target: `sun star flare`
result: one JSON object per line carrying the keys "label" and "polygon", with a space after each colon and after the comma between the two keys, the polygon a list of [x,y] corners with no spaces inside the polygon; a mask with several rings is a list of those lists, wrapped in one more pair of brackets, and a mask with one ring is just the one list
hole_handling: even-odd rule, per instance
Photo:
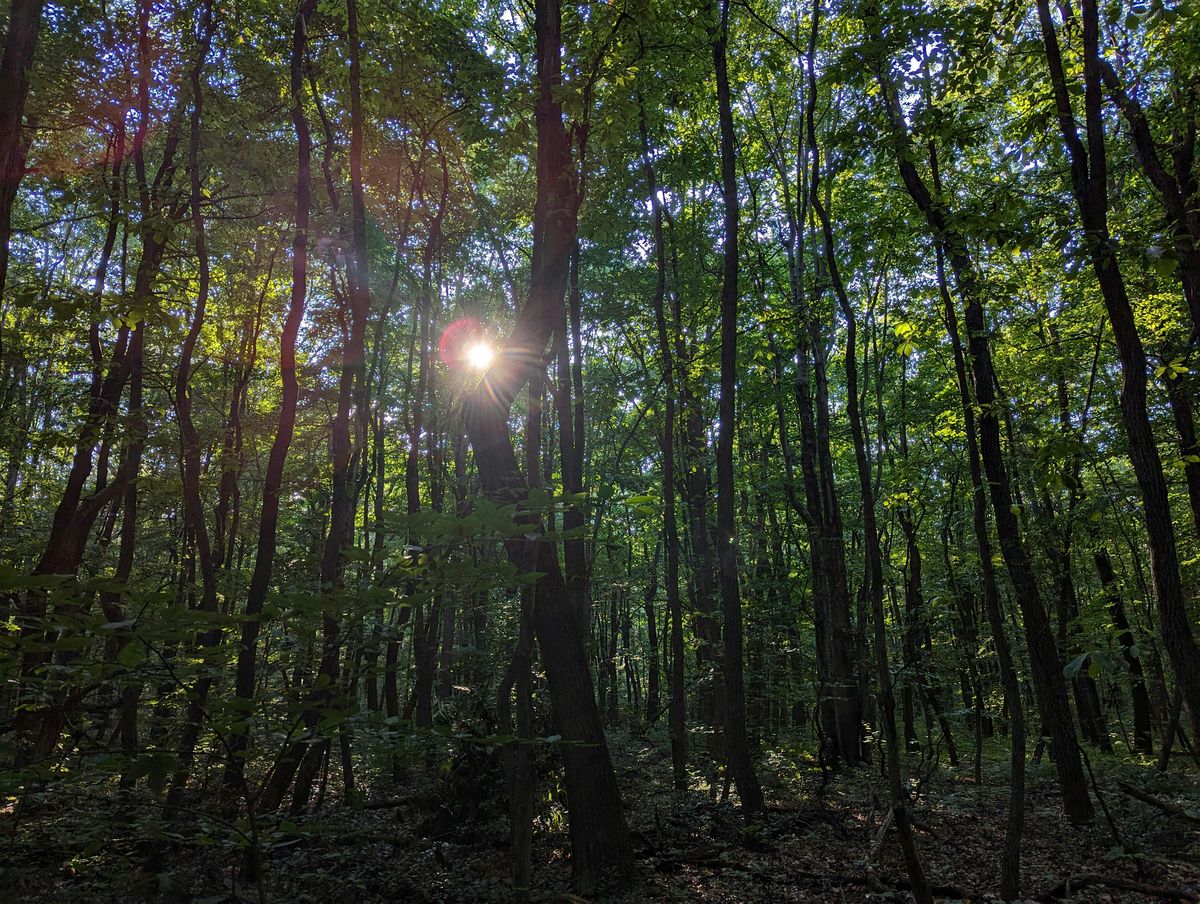
{"label": "sun star flare", "polygon": [[464,360],[470,367],[480,370],[485,370],[493,363],[496,353],[494,348],[485,341],[478,341],[468,346],[464,351]]}

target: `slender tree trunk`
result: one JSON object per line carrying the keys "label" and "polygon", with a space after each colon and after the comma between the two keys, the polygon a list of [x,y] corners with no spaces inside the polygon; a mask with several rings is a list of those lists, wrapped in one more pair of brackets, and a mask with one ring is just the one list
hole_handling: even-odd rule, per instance
{"label": "slender tree trunk", "polygon": [[[133,329],[119,329],[108,372],[97,395],[92,395],[64,489],[54,515],[50,534],[33,574],[74,575],[80,566],[93,523],[102,510],[124,493],[128,512],[128,489],[140,469],[146,429],[141,394],[146,322],[142,318]],[[132,308],[149,310],[168,237],[160,217],[171,217],[161,197],[172,186],[179,135],[178,111],[173,111],[167,125],[160,162],[152,181],[147,171],[144,148],[151,112],[150,93],[149,0],[138,5],[138,122],[132,156],[138,184],[142,254],[136,271]],[[128,443],[121,465],[111,480],[84,499],[83,491],[92,469],[95,444],[110,419],[116,415],[125,384],[130,384]],[[43,757],[56,742],[69,710],[80,700],[79,694],[63,694],[56,689],[42,712],[30,712],[40,722],[31,754]],[[23,656],[21,674],[26,680],[48,661],[51,644],[63,634],[55,627],[43,632],[46,645]],[[36,591],[26,595],[23,634],[42,631],[41,620],[48,602],[45,594]],[[60,616],[81,613],[78,601],[65,601],[55,609]],[[61,665],[79,654],[68,648],[55,655]],[[22,744],[17,759],[22,762],[32,749]],[[102,477],[106,477],[106,451],[101,447]]]}
{"label": "slender tree trunk", "polygon": [[1099,13],[1095,0],[1082,0],[1086,148],[1078,133],[1054,23],[1047,0],[1038,0],[1038,10],[1060,129],[1071,164],[1072,183],[1089,254],[1105,302],[1123,373],[1120,408],[1131,460],[1140,491],[1150,551],[1151,575],[1163,639],[1190,715],[1194,734],[1200,734],[1200,649],[1196,648],[1180,575],[1178,551],[1164,474],[1147,408],[1147,362],[1124,283],[1116,250],[1109,234],[1107,216],[1108,199],[1106,151],[1102,107],[1101,60],[1099,50]]}
{"label": "slender tree trunk", "polygon": [[[660,666],[659,641],[655,611],[655,603],[658,593],[658,567],[661,547],[656,543],[648,578],[643,607],[646,617],[647,639],[649,649],[647,667],[647,703],[645,711],[645,719],[650,723],[656,722],[661,711],[660,694]],[[647,551],[643,547],[643,559]]]}
{"label": "slender tree trunk", "polygon": [[1009,900],[1019,896],[1020,874],[1020,851],[1023,828],[1026,738],[1024,709],[1003,613],[987,521],[987,495],[979,448],[975,411],[955,307],[949,291],[945,272],[943,243],[939,239],[936,243],[936,257],[939,292],[943,305],[943,312],[954,357],[955,373],[964,417],[968,463],[972,490],[972,521],[983,581],[984,607],[993,639],[1008,718],[1010,741],[1010,799],[1004,846],[1001,863],[1000,890],[1002,899]]}
{"label": "slender tree trunk", "polygon": [[1111,559],[1106,548],[1101,547],[1094,553],[1094,562],[1104,593],[1108,600],[1113,623],[1118,635],[1117,639],[1128,670],[1133,712],[1135,748],[1140,752],[1148,755],[1153,752],[1152,709],[1144,678],[1141,657],[1134,652],[1135,643],[1120,589],[1117,585]]}
{"label": "slender tree trunk", "polygon": [[[973,524],[983,577],[985,607],[996,650],[1010,726],[1010,799],[1004,846],[1001,859],[1000,892],[1003,899],[1013,899],[1019,896],[1021,838],[1023,829],[1025,757],[1025,723],[1020,689],[1008,640],[994,567],[987,523],[987,500],[973,400],[954,305],[947,286],[944,263],[944,249],[952,239],[960,255],[965,255],[965,246],[960,236],[947,234],[944,215],[937,209],[912,160],[908,136],[892,105],[884,61],[876,60],[874,64],[894,134],[901,144],[897,154],[897,164],[904,184],[938,237],[935,242],[938,286],[954,357],[956,377],[965,421],[968,458],[972,483]],[[877,10],[872,4],[863,17],[878,31]],[[931,146],[931,165],[935,189],[940,189],[936,158]]]}
{"label": "slender tree trunk", "polygon": [[737,788],[744,815],[750,819],[763,809],[763,796],[750,754],[746,731],[746,706],[743,672],[742,612],[739,585],[739,558],[736,534],[736,501],[734,491],[734,437],[736,430],[737,345],[739,204],[737,194],[735,140],[726,54],[729,7],[728,0],[722,0],[719,25],[712,48],[717,87],[721,140],[721,166],[724,203],[723,277],[721,303],[721,346],[719,428],[717,444],[717,532],[719,572],[723,617],[727,765]]}
{"label": "slender tree trunk", "polygon": [[248,388],[257,363],[258,341],[261,332],[266,296],[272,281],[278,248],[272,252],[254,316],[239,347],[239,354],[226,422],[220,459],[221,474],[218,487],[218,497],[214,509],[214,556],[217,565],[227,571],[233,570],[237,539],[240,502],[239,482],[244,466],[243,443],[244,439],[243,418],[247,404]]}
{"label": "slender tree trunk", "polygon": [[[847,412],[852,434],[862,505],[867,588],[873,624],[875,666],[880,719],[883,723],[890,808],[915,899],[922,904],[932,904],[933,899],[919,854],[908,813],[909,798],[901,771],[901,749],[896,724],[894,695],[888,653],[883,598],[883,562],[875,510],[875,495],[860,409],[856,343],[857,322],[842,280],[836,257],[833,231],[829,215],[819,195],[820,155],[812,119],[808,123],[813,188],[811,202],[820,222],[824,239],[825,264],[846,325],[845,361]],[[815,94],[816,78],[810,57],[809,90]],[[818,12],[814,6],[812,33],[814,44],[818,26]]]}
{"label": "slender tree trunk", "polygon": [[877,76],[894,134],[901,145],[897,153],[898,168],[905,187],[947,249],[959,291],[966,305],[966,323],[975,381],[975,399],[979,407],[978,427],[980,456],[987,476],[1001,551],[1022,612],[1032,671],[1044,728],[1050,732],[1054,758],[1067,815],[1075,824],[1090,822],[1093,812],[1076,738],[1059,654],[1014,510],[1014,500],[1001,445],[994,372],[988,334],[975,273],[964,238],[949,224],[942,202],[931,194],[909,154],[909,140],[889,78],[878,63]]}
{"label": "slender tree trunk", "polygon": [[671,744],[673,784],[677,791],[687,788],[687,744],[685,718],[685,664],[682,609],[679,572],[680,558],[677,512],[675,448],[676,426],[676,397],[675,366],[669,337],[665,307],[667,265],[665,236],[663,226],[664,214],[652,160],[644,104],[638,95],[642,158],[653,215],[653,234],[655,246],[656,280],[654,308],[665,398],[663,431],[660,438],[663,506],[664,578],[667,607],[670,619],[670,656],[669,679],[669,729]]}
{"label": "slender tree trunk", "polygon": [[[203,73],[213,34],[212,0],[206,0],[200,11],[200,44],[191,74],[192,108],[189,143],[190,203],[195,249],[198,267],[198,288],[191,324],[182,346],[177,367],[174,403],[180,431],[180,460],[184,519],[194,539],[201,581],[200,611],[216,616],[218,608],[216,568],[205,516],[201,488],[201,439],[193,421],[190,385],[193,354],[203,330],[210,288],[210,267],[202,205],[202,180],[199,157],[203,109]],[[174,775],[167,802],[168,816],[174,815],[185,790],[202,724],[213,677],[206,664],[201,664],[201,671],[188,695],[187,713]],[[201,651],[214,647],[220,642],[222,630],[216,627],[200,632],[195,641]]]}
{"label": "slender tree trunk", "polygon": [[605,684],[606,695],[603,704],[607,723],[614,726],[619,724],[617,655],[618,655],[618,612],[620,597],[620,589],[613,587],[609,592],[608,619],[605,632],[606,647],[604,665],[607,677]]}
{"label": "slender tree trunk", "polygon": [[[351,129],[350,156],[352,240],[353,254],[348,265],[348,289],[337,407],[331,435],[332,481],[328,529],[322,552],[320,580],[321,592],[330,596],[332,602],[324,607],[322,619],[323,639],[317,679],[303,719],[310,732],[318,727],[318,710],[345,708],[344,691],[340,688],[342,631],[339,597],[345,586],[346,552],[353,542],[358,484],[358,457],[363,453],[368,409],[366,395],[365,335],[371,303],[362,171],[363,119],[360,80],[358,9],[356,0],[347,0]],[[291,810],[297,813],[306,807],[321,760],[328,755],[332,740],[326,736],[319,744],[310,744],[302,758],[300,749],[283,752],[264,797],[264,805],[281,796],[298,764]],[[297,739],[292,746],[297,747],[305,743]]]}
{"label": "slender tree trunk", "polygon": [[[568,336],[568,311],[563,311],[553,339],[558,371],[556,403],[563,494],[570,498],[583,492],[584,422],[585,401],[582,388],[581,295],[579,284],[580,251],[577,239],[571,254],[568,293],[571,337]],[[590,602],[589,574],[584,537],[569,534],[580,534],[585,524],[584,510],[572,502],[563,511],[562,530],[570,535],[563,541],[565,575],[571,608],[575,612],[581,628],[587,625]],[[572,390],[576,396],[572,405]],[[568,338],[574,339],[569,347]]]}
{"label": "slender tree trunk", "polygon": [[307,289],[308,236],[311,207],[311,134],[304,110],[303,98],[308,19],[316,8],[316,0],[300,0],[295,17],[291,50],[290,83],[293,128],[297,137],[297,160],[295,231],[292,243],[292,283],[290,301],[280,340],[281,403],[278,424],[265,472],[256,558],[248,590],[235,682],[235,708],[243,720],[230,738],[230,759],[226,773],[226,784],[235,789],[244,786],[245,753],[249,742],[249,718],[253,709],[257,670],[256,654],[263,609],[271,583],[276,549],[280,498],[285,464],[295,427],[299,389],[296,374],[296,343],[304,312]]}

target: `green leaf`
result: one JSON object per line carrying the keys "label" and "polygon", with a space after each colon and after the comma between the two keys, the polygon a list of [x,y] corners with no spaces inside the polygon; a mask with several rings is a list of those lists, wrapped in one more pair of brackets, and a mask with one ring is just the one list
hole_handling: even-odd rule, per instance
{"label": "green leaf", "polygon": [[145,657],[144,645],[138,641],[131,641],[123,646],[120,650],[117,656],[117,661],[122,665],[130,669],[134,668],[144,661]]}

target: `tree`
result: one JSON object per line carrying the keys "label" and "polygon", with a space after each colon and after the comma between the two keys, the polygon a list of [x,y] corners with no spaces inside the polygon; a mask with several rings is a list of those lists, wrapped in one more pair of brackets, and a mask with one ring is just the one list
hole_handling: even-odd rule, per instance
{"label": "tree", "polygon": [[6,289],[10,249],[12,209],[23,176],[31,136],[26,133],[24,117],[30,79],[41,23],[43,0],[16,0],[10,7],[3,54],[0,58],[0,76],[7,87],[0,102],[0,294]]}
{"label": "tree", "polygon": [[[534,215],[534,260],[527,299],[501,351],[465,405],[465,423],[485,492],[501,500],[519,499],[519,473],[506,420],[513,401],[537,369],[554,330],[560,323],[570,254],[576,227],[576,198],[570,166],[570,149],[555,88],[561,81],[561,10],[556,0],[538,0],[535,21],[538,74],[537,202]],[[553,543],[537,542],[536,568],[541,573],[534,590],[534,626],[547,670],[559,734],[570,743],[562,747],[571,820],[574,876],[577,886],[588,891],[608,876],[619,880],[629,873],[629,841],[620,799],[575,619],[568,608],[566,589]],[[514,544],[509,554],[521,562],[521,544]]]}
{"label": "tree", "polygon": [[1194,643],[1179,573],[1179,558],[1163,469],[1147,410],[1145,383],[1147,364],[1119,263],[1113,249],[1108,227],[1107,152],[1102,115],[1103,89],[1099,48],[1099,14],[1094,2],[1081,4],[1083,38],[1086,147],[1078,135],[1055,25],[1047,2],[1039,2],[1038,9],[1059,126],[1071,164],[1072,184],[1092,265],[1102,293],[1122,366],[1121,415],[1129,447],[1129,454],[1140,489],[1151,558],[1151,572],[1164,642],[1186,699],[1194,732],[1200,730],[1200,654]]}
{"label": "tree", "polygon": [[745,726],[745,695],[743,679],[742,620],[738,573],[738,549],[736,540],[733,455],[736,411],[738,304],[738,248],[739,208],[736,177],[735,144],[726,56],[729,30],[729,0],[722,0],[717,28],[713,38],[713,56],[720,118],[722,190],[724,202],[723,268],[721,306],[721,368],[717,462],[717,515],[718,557],[724,628],[724,661],[727,762],[748,819],[763,808],[762,794],[749,752]]}

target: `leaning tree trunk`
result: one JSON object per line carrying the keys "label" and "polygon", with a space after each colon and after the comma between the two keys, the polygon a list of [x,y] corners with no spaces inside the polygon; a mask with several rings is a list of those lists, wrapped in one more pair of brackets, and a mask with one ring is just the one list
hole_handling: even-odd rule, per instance
{"label": "leaning tree trunk", "polygon": [[[971,480],[972,520],[982,579],[985,613],[991,630],[1009,723],[1010,757],[1010,797],[1003,852],[1001,858],[1000,892],[1003,899],[1010,900],[1019,896],[1021,839],[1023,834],[1026,731],[1024,708],[1001,603],[987,520],[987,494],[978,443],[975,410],[957,316],[946,278],[944,244],[937,238],[935,247],[937,282],[948,336],[951,344],[960,403],[964,417],[968,466]],[[930,155],[936,187],[940,187],[937,178],[936,155]]]}
{"label": "leaning tree trunk", "polygon": [[1194,734],[1200,734],[1200,651],[1195,644],[1180,573],[1179,559],[1165,478],[1147,407],[1147,363],[1108,226],[1107,166],[1102,103],[1102,81],[1099,42],[1099,14],[1095,0],[1082,2],[1086,146],[1078,133],[1054,23],[1047,0],[1038,0],[1038,10],[1060,129],[1071,164],[1071,177],[1086,243],[1107,310],[1123,372],[1120,406],[1131,461],[1141,494],[1150,552],[1151,575],[1163,639],[1191,718]]}
{"label": "leaning tree trunk", "polygon": [[1035,687],[1044,727],[1048,730],[1066,814],[1076,824],[1089,822],[1093,816],[1059,654],[1025,543],[1020,534],[1009,477],[1002,450],[989,335],[981,303],[977,276],[964,238],[950,223],[942,201],[932,194],[914,164],[911,143],[890,79],[882,61],[876,61],[876,76],[893,134],[897,141],[897,165],[904,186],[948,251],[959,294],[964,298],[969,350],[973,365],[981,458],[987,478],[1002,555],[1022,612]]}

